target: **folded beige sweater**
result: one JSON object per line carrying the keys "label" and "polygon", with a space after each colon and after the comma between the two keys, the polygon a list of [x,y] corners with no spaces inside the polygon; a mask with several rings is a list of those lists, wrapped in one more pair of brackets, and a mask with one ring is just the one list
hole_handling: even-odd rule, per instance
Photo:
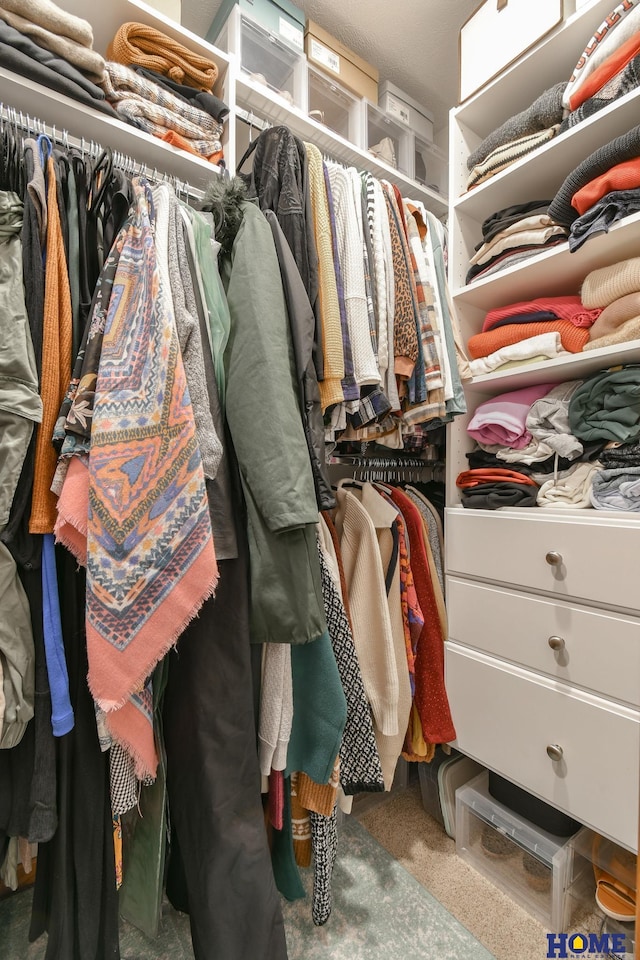
{"label": "folded beige sweater", "polygon": [[89,22],[66,12],[50,0],[3,0],[3,7],[11,13],[17,14],[27,20],[44,28],[54,34],[68,38],[83,46],[92,47],[93,43],[93,31]]}
{"label": "folded beige sweater", "polygon": [[588,308],[606,307],[615,301],[629,294],[640,291],[640,257],[636,257],[594,270],[586,276],[581,289],[581,297],[583,305]]}
{"label": "folded beige sweater", "polygon": [[11,11],[6,0],[2,0],[0,7],[0,18],[19,32],[31,38],[33,42],[66,60],[93,81],[100,82],[104,75],[105,62],[102,56],[88,46],[62,35],[58,35],[35,22],[26,19],[22,16]]}
{"label": "folded beige sweater", "polygon": [[640,316],[640,290],[622,297],[614,301],[603,310],[590,329],[590,341],[599,339],[604,336],[608,336],[616,332],[620,326],[631,320]]}
{"label": "folded beige sweater", "polygon": [[586,351],[614,345],[618,343],[625,343],[634,340],[640,339],[640,315],[628,320],[607,334],[588,342],[583,349]]}

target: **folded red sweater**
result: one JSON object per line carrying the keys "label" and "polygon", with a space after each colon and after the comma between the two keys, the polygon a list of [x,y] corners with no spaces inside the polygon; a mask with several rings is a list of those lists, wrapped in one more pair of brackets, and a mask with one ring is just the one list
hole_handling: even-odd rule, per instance
{"label": "folded red sweater", "polygon": [[595,321],[599,315],[601,309],[593,309],[589,310],[584,307],[578,295],[562,296],[542,298],[518,302],[491,310],[486,315],[482,328],[483,332],[492,329],[496,323],[509,317],[520,316],[530,313],[536,313],[543,310],[553,312],[559,319],[569,321],[577,327],[590,327]]}
{"label": "folded red sweater", "polygon": [[459,474],[456,480],[456,486],[461,489],[470,489],[486,483],[493,483],[497,481],[502,481],[515,482],[527,485],[537,486],[536,482],[530,477],[519,472],[508,469],[498,468],[480,468],[463,471]]}
{"label": "folded red sweater", "polygon": [[581,216],[607,194],[611,192],[637,189],[640,185],[640,157],[636,157],[615,165],[604,173],[590,181],[573,195],[571,204]]}

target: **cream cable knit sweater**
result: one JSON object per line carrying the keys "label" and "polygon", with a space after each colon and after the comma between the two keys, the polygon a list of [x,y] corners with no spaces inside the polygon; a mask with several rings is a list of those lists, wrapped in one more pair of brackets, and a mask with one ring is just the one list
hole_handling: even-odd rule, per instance
{"label": "cream cable knit sweater", "polygon": [[375,524],[358,498],[343,486],[339,486],[336,492],[337,503],[336,524],[340,540],[343,563],[349,598],[354,640],[365,688],[377,730],[388,737],[398,735],[399,721],[398,714],[400,690],[392,626],[380,553]]}
{"label": "cream cable knit sweater", "polygon": [[358,385],[380,383],[380,377],[371,340],[367,305],[362,248],[362,236],[358,230],[358,222],[349,177],[346,170],[334,164],[329,164],[328,169],[333,196],[338,254],[343,273],[345,305],[353,355],[355,379]]}
{"label": "cream cable knit sweater", "polygon": [[259,728],[259,751],[260,769],[263,776],[268,776],[271,770],[285,770],[287,761],[287,750],[291,732],[293,713],[293,701],[291,655],[291,646],[285,643],[265,643],[263,651]]}
{"label": "cream cable knit sweater", "polygon": [[395,661],[399,684],[397,716],[398,720],[398,732],[391,736],[385,735],[374,726],[384,779],[385,790],[391,790],[398,760],[402,750],[408,726],[412,702],[411,688],[407,661],[400,591],[400,568],[397,562],[388,597]]}
{"label": "cream cable knit sweater", "polygon": [[583,282],[581,290],[581,299],[584,306],[588,308],[606,307],[624,296],[640,291],[640,257],[635,257],[596,269],[588,274]]}
{"label": "cream cable knit sweater", "polygon": [[90,48],[93,43],[93,32],[90,23],[65,11],[50,0],[3,0],[2,6],[10,12],[15,13],[57,35],[67,37],[77,43]]}

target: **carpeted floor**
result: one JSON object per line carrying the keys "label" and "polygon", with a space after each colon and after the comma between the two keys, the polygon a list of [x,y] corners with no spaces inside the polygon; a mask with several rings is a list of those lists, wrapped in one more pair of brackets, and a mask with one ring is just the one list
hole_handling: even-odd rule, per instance
{"label": "carpeted floor", "polygon": [[[307,899],[283,904],[290,960],[448,960],[530,960],[547,955],[546,931],[535,919],[455,854],[455,843],[423,808],[418,785],[414,783],[379,800],[370,798],[354,803],[354,815],[341,821],[338,859],[334,873],[332,914],[325,927],[314,927],[311,917],[312,871],[303,871]],[[121,960],[192,960],[188,918],[165,904],[159,938],[151,942],[130,925],[122,923]],[[29,946],[27,938],[31,895],[28,890],[0,902],[0,960],[43,960],[45,940]],[[598,929],[590,923],[581,929]]]}

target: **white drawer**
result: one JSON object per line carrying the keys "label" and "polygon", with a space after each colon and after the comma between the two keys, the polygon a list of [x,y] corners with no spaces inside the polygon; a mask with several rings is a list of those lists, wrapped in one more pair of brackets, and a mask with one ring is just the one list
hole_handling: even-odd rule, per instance
{"label": "white drawer", "polygon": [[447,581],[447,603],[450,637],[454,640],[578,686],[586,687],[596,693],[640,707],[640,620],[562,601],[556,601],[450,576]]}
{"label": "white drawer", "polygon": [[[446,643],[446,683],[460,750],[604,835],[631,849],[637,849],[638,825],[640,734],[640,713],[570,687],[462,648],[453,641]],[[561,747],[562,760],[549,758],[547,747]]]}
{"label": "white drawer", "polygon": [[569,598],[582,599],[599,606],[624,608],[634,611],[640,610],[640,588],[637,570],[637,559],[640,553],[640,524],[636,518],[622,520],[600,516],[599,511],[590,511],[582,518],[574,515],[550,516],[542,508],[517,511],[447,510],[446,564],[448,573],[507,583],[548,594],[558,599]]}

